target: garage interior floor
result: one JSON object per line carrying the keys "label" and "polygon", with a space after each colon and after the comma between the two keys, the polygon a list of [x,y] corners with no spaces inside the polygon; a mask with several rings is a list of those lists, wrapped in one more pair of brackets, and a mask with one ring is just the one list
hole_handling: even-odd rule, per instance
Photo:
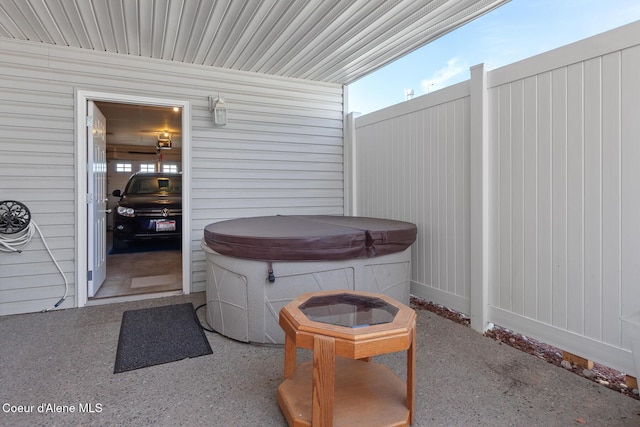
{"label": "garage interior floor", "polygon": [[[180,291],[182,287],[182,251],[169,245],[167,250],[161,250],[164,243],[160,242],[152,245],[142,246],[138,250],[124,253],[107,254],[107,278],[92,300],[124,296],[175,291]],[[110,233],[108,233],[107,248],[111,247]]]}

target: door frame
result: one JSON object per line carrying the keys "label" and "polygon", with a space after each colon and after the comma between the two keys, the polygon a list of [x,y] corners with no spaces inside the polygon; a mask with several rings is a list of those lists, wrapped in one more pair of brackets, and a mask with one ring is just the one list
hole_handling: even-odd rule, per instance
{"label": "door frame", "polygon": [[[88,282],[87,278],[88,256],[87,252],[88,236],[87,171],[87,146],[86,117],[88,116],[87,100],[141,105],[160,106],[176,106],[182,109],[182,142],[181,152],[182,174],[182,274],[182,292],[188,295],[191,291],[192,278],[191,261],[191,176],[191,129],[190,120],[191,114],[189,101],[172,99],[130,95],[108,92],[100,92],[75,89],[75,125],[76,155],[75,159],[76,167],[76,233],[75,244],[76,266],[76,284],[75,288],[76,302],[76,307],[86,306],[88,302]],[[133,295],[131,299],[140,299]]]}

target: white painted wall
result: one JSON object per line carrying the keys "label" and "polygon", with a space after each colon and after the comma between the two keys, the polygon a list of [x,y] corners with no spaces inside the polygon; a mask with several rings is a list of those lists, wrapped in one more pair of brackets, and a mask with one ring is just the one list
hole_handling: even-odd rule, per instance
{"label": "white painted wall", "polygon": [[[356,213],[412,221],[418,225],[418,239],[414,247],[412,293],[473,315],[472,326],[482,332],[488,321],[525,334],[584,357],[638,376],[630,354],[630,342],[621,319],[640,310],[640,143],[640,22],[489,72],[474,68],[470,81],[355,119]],[[454,93],[465,83],[471,88],[455,97]]]}
{"label": "white painted wall", "polygon": [[[203,291],[205,286],[204,257],[199,245],[203,228],[211,222],[237,217],[279,214],[343,214],[343,88],[337,85],[159,61],[21,42],[2,40],[0,46],[0,200],[20,200],[28,206],[71,285],[71,293],[61,308],[74,307],[76,219],[75,156],[76,150],[74,92],[78,90],[183,100],[191,105],[191,213],[192,291]],[[48,308],[60,298],[64,288],[62,279],[39,239],[35,238],[21,254],[0,252],[0,315],[36,311]],[[208,95],[224,94],[228,109],[228,126],[214,129],[208,107]]]}

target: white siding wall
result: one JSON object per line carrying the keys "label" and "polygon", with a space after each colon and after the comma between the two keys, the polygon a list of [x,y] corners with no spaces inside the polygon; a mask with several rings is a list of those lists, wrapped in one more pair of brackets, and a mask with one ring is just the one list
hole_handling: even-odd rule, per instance
{"label": "white siding wall", "polygon": [[598,361],[609,359],[609,365],[633,372],[630,359],[617,348],[630,349],[630,344],[622,329],[622,318],[640,310],[639,262],[640,236],[637,218],[640,211],[640,151],[638,142],[640,109],[640,26],[636,24],[489,73],[489,127],[495,165],[492,171],[495,213],[491,230],[492,254],[489,295],[490,320],[536,337],[543,336],[546,342]]}
{"label": "white siding wall", "polygon": [[[76,89],[140,96],[185,100],[191,103],[192,191],[192,253],[193,291],[205,290],[204,255],[199,246],[203,228],[214,221],[244,216],[282,214],[343,214],[343,137],[342,86],[157,61],[0,40],[0,200],[19,200],[27,205],[71,284],[71,293],[62,308],[75,305],[75,208],[76,204],[74,94]],[[59,299],[63,291],[62,279],[37,237],[21,254],[0,252],[0,315],[46,309]],[[224,95],[228,108],[228,126],[214,129],[208,107],[208,95]]]}
{"label": "white siding wall", "polygon": [[[390,217],[416,222],[420,236],[414,246],[412,292],[448,306],[468,313],[470,295],[489,296],[480,308],[482,318],[638,377],[631,355],[630,343],[621,319],[640,311],[640,103],[640,21],[574,44],[487,73],[487,89],[479,92],[489,101],[443,99],[459,85],[356,119],[356,204],[358,214]],[[468,120],[471,115],[486,123],[488,138],[471,138],[483,145],[474,152],[488,151],[487,181],[469,188],[470,174],[462,170],[472,165],[482,178],[482,159],[468,158]],[[468,199],[487,202],[488,221],[471,221]],[[469,264],[486,257],[488,280],[474,278],[469,292]],[[469,253],[468,227],[472,227],[471,235],[488,237],[485,253]],[[478,82],[471,80],[473,94]],[[471,300],[471,307],[477,307],[478,301]]]}
{"label": "white siding wall", "polygon": [[465,312],[469,312],[470,282],[469,223],[469,154],[470,150],[469,95],[469,83],[466,82],[437,92],[428,97],[423,97],[356,119],[356,214],[415,222],[419,234],[412,250],[412,292]]}

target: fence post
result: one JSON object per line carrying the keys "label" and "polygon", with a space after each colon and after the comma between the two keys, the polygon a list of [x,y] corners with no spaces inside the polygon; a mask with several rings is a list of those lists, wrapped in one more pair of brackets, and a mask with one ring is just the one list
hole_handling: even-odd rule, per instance
{"label": "fence post", "polygon": [[360,114],[356,112],[352,112],[344,115],[343,163],[344,195],[343,211],[345,216],[357,215],[357,200],[356,157],[357,156],[356,147],[356,137],[355,120]]}
{"label": "fence post", "polygon": [[487,74],[485,64],[479,64],[471,68],[470,93],[470,220],[470,294],[471,326],[475,331],[484,332],[487,326],[488,322],[489,252],[489,208],[488,204],[489,190],[488,160],[489,152]]}

